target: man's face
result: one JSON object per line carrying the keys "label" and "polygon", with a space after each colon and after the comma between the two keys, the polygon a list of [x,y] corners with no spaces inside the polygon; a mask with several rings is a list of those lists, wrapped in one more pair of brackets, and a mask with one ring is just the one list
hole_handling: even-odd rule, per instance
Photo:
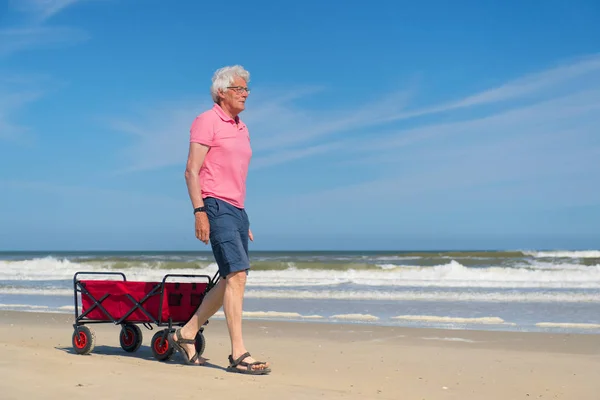
{"label": "man's face", "polygon": [[248,96],[248,89],[246,81],[242,78],[236,77],[233,82],[223,94],[223,101],[229,110],[239,113],[245,109],[245,102]]}

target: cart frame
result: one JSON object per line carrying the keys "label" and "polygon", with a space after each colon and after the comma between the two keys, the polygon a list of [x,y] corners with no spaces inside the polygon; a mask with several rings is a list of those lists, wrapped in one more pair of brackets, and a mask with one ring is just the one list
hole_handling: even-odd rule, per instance
{"label": "cart frame", "polygon": [[[166,321],[162,318],[165,284],[169,278],[202,278],[208,281],[206,288],[202,294],[203,298],[219,281],[218,271],[212,278],[208,275],[184,274],[165,274],[161,281],[156,283],[148,293],[138,302],[130,293],[124,294],[131,302],[132,306],[126,313],[119,318],[114,318],[102,304],[111,294],[107,293],[98,298],[91,294],[79,278],[83,275],[100,276],[121,276],[123,281],[127,281],[126,275],[122,272],[79,271],[75,273],[73,279],[75,315],[74,328],[72,343],[77,354],[90,354],[95,346],[95,333],[84,325],[93,324],[110,323],[121,326],[120,338],[121,346],[125,351],[134,352],[140,347],[142,340],[142,332],[136,324],[141,324],[149,330],[153,330],[152,323],[158,327],[168,327],[165,329],[157,332],[152,339],[151,347],[155,358],[162,362],[171,358],[174,350],[168,343],[167,335],[174,330],[173,326],[183,326],[188,321],[173,321],[170,315]],[[154,296],[160,296],[159,305],[157,316],[152,315],[148,310],[144,308],[144,303]],[[201,355],[205,347],[205,342],[203,334],[204,326],[209,323],[206,321],[196,336],[196,351]],[[86,295],[92,302],[89,308],[80,314],[78,294]],[[140,310],[150,321],[126,320],[135,310]],[[96,309],[100,310],[107,319],[100,320],[96,319],[88,319],[87,315]],[[190,316],[197,312],[196,308]],[[193,286],[197,282],[192,282]]]}

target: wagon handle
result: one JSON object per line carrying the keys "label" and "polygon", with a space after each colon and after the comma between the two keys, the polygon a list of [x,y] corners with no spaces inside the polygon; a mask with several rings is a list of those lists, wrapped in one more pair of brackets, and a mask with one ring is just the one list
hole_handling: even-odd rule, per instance
{"label": "wagon handle", "polygon": [[163,281],[162,279],[163,284],[166,282],[167,278],[172,277],[176,277],[195,278],[207,278],[210,284],[211,280],[211,277],[207,275],[203,275],[185,274],[168,274],[164,276]]}
{"label": "wagon handle", "polygon": [[93,272],[79,271],[81,272],[76,272],[73,279],[75,281],[77,280],[77,276],[81,274],[90,275],[120,275],[123,279],[125,281],[127,280],[125,274],[121,272]]}
{"label": "wagon handle", "polygon": [[198,278],[196,277],[206,278],[208,281],[208,285],[207,290],[211,289],[215,286],[218,281],[218,270],[213,278],[207,275],[181,274],[169,274],[165,275],[162,281],[162,283],[163,287],[168,277],[179,277]]}

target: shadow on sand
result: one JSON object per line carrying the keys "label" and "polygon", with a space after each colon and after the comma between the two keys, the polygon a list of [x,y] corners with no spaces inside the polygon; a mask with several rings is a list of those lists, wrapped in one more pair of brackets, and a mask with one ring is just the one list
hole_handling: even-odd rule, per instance
{"label": "shadow on sand", "polygon": [[[150,347],[142,345],[136,352],[132,353],[124,351],[121,347],[117,347],[102,345],[96,345],[90,355],[80,355],[75,352],[72,347],[55,347],[55,349],[70,354],[81,357],[90,356],[95,354],[107,356],[115,356],[133,358],[152,362],[163,363],[161,364],[183,365],[188,366],[182,362],[182,355],[177,352],[176,351],[168,361],[157,361],[154,357]],[[226,368],[211,363],[208,361],[201,367],[218,369],[226,372]]]}

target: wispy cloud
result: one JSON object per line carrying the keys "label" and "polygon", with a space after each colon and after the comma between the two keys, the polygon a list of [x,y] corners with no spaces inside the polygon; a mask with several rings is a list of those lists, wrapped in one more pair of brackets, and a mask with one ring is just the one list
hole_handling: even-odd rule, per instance
{"label": "wispy cloud", "polygon": [[[0,27],[0,58],[8,57],[16,53],[28,50],[50,49],[66,45],[76,44],[88,39],[88,34],[79,28],[49,25],[48,20],[69,7],[88,0],[12,0],[9,4],[9,12],[25,14],[27,17],[17,25]],[[23,136],[29,131],[27,127],[16,122],[20,113],[26,105],[39,99],[45,91],[44,85],[48,78],[40,79],[39,76],[16,74],[9,71],[0,71],[0,139],[29,140]]]}
{"label": "wispy cloud", "polygon": [[19,122],[20,113],[27,105],[40,99],[52,82],[47,77],[32,75],[17,75],[4,73],[0,80],[0,140],[20,141],[25,142],[32,139],[26,135],[29,131],[26,125]]}
{"label": "wispy cloud", "polygon": [[185,102],[159,104],[151,107],[139,107],[129,112],[127,117],[115,117],[103,118],[102,121],[112,130],[130,135],[129,145],[125,146],[120,153],[122,162],[127,166],[119,169],[118,173],[134,172],[161,168],[176,165],[184,166],[188,149],[189,132],[194,116],[212,105],[208,102],[190,100]]}
{"label": "wispy cloud", "polygon": [[0,180],[0,187],[11,189],[27,190],[39,193],[39,194],[50,193],[61,196],[65,198],[84,197],[96,198],[107,198],[112,200],[125,198],[133,200],[135,203],[139,202],[150,201],[170,205],[187,205],[186,199],[176,198],[160,194],[139,192],[135,191],[104,188],[97,187],[97,185],[79,184],[58,184],[41,181],[26,181]]}
{"label": "wispy cloud", "polygon": [[[204,98],[150,106],[138,106],[126,116],[105,118],[105,122],[111,129],[131,135],[132,143],[124,147],[122,156],[123,163],[130,164],[119,172],[131,172],[156,169],[176,165],[184,165],[188,150],[189,132],[194,117],[212,106],[212,102]],[[283,93],[272,92],[257,98],[249,111],[244,113],[244,121],[251,127],[251,139],[256,156],[252,163],[252,168],[262,168],[326,151],[331,145],[324,147],[318,146],[308,149],[299,149],[287,152],[265,153],[264,149],[269,147],[269,142],[286,133],[285,126],[294,126],[311,118],[309,114],[293,106],[293,101],[318,91],[316,87],[306,87]]]}
{"label": "wispy cloud", "polygon": [[48,48],[73,44],[84,41],[88,39],[88,34],[79,29],[64,27],[44,27],[37,26],[33,27],[26,27],[0,30],[0,56],[7,56],[25,50]]}
{"label": "wispy cloud", "polygon": [[257,137],[259,141],[256,146],[258,150],[272,150],[277,151],[281,149],[300,146],[347,131],[352,131],[367,127],[380,125],[390,114],[397,113],[406,107],[410,99],[410,91],[398,91],[382,96],[378,96],[377,100],[342,110],[337,110],[332,108],[311,110],[298,108],[294,103],[277,99],[273,102],[268,104],[257,104],[247,112],[246,118],[250,117],[250,122],[253,122],[253,112],[265,114],[266,118],[255,122],[266,126],[259,126]]}
{"label": "wispy cloud", "polygon": [[[346,166],[348,174],[364,174],[365,168],[375,166],[374,173],[350,184],[338,184],[333,178],[327,189],[271,196],[262,206],[266,209],[277,206],[292,210],[301,215],[317,208],[323,213],[333,216],[354,215],[358,218],[377,220],[377,229],[385,229],[386,222],[380,219],[387,209],[394,226],[390,229],[399,229],[398,224],[409,221],[418,225],[418,220],[433,224],[458,213],[464,215],[463,226],[456,226],[457,230],[482,221],[469,220],[468,215],[510,215],[512,209],[523,211],[538,212],[559,207],[600,205],[600,191],[594,183],[600,174],[600,167],[595,156],[600,140],[596,139],[597,130],[589,125],[586,130],[557,130],[540,138],[530,137],[501,137],[489,143],[479,142],[446,147],[426,148],[401,152],[370,155],[373,164],[353,169]],[[339,220],[338,230],[353,229],[351,220]],[[412,210],[419,210],[419,216],[412,218]],[[361,221],[361,227],[369,226],[370,222]],[[386,158],[387,163],[381,163],[381,158]],[[384,170],[383,176],[376,176]]]}
{"label": "wispy cloud", "polygon": [[5,57],[21,51],[34,49],[49,48],[75,44],[87,40],[89,36],[84,30],[78,28],[62,26],[53,26],[48,24],[49,19],[68,8],[76,4],[88,0],[13,0],[10,4],[13,11],[23,13],[27,18],[17,26],[0,27],[0,57]]}
{"label": "wispy cloud", "polygon": [[[264,168],[323,153],[341,147],[340,142],[321,143],[322,140],[348,130],[367,126],[371,123],[373,117],[380,118],[392,109],[402,107],[407,101],[407,93],[394,93],[367,106],[345,111],[319,110],[304,109],[296,105],[295,101],[317,93],[324,89],[315,87],[303,87],[283,92],[272,91],[247,101],[248,110],[241,116],[250,128],[252,144],[255,155],[252,162],[252,168]],[[213,106],[210,101],[196,101],[193,107],[188,104],[164,105],[148,107],[142,112],[137,112],[132,116],[107,119],[109,126],[114,130],[135,135],[137,141],[131,146],[127,146],[124,157],[130,162],[130,167],[126,170],[137,171],[164,167],[184,162],[188,147],[189,129],[195,115]]]}
{"label": "wispy cloud", "polygon": [[283,151],[269,155],[260,157],[256,160],[252,162],[251,167],[253,169],[259,169],[268,167],[300,159],[319,154],[327,153],[333,150],[343,148],[343,143],[338,142],[321,145],[318,145],[295,150]]}
{"label": "wispy cloud", "polygon": [[[292,92],[287,96],[266,95],[262,98],[252,98],[242,118],[250,125],[254,155],[253,168],[263,169],[310,157],[324,157],[335,150],[338,162],[344,158],[358,163],[373,159],[374,168],[385,159],[401,158],[402,148],[410,147],[409,159],[419,153],[425,158],[431,149],[440,148],[449,153],[485,142],[493,143],[503,137],[535,141],[558,132],[568,132],[578,138],[600,122],[596,116],[600,102],[600,56],[593,55],[557,65],[456,100],[415,109],[409,106],[413,91],[398,91],[379,96],[377,100],[343,110],[333,108],[321,109],[298,105],[299,101],[321,94],[324,88]],[[119,122],[122,131],[137,132],[135,143],[126,150],[133,169],[140,170],[182,163],[187,149],[187,137],[192,119],[198,111],[211,105],[205,102],[201,107],[163,108],[159,122],[152,118],[126,119]],[[455,123],[433,123],[435,115],[442,113]],[[387,166],[375,175],[388,175],[395,170]],[[398,129],[398,124],[401,120],[406,128]],[[468,168],[476,168],[472,161]]]}
{"label": "wispy cloud", "polygon": [[600,164],[597,159],[600,142],[600,57],[594,56],[561,67],[548,70],[503,85],[499,88],[468,96],[455,102],[414,112],[413,116],[462,108],[468,111],[479,105],[505,102],[501,107],[486,108],[484,117],[479,113],[461,113],[457,122],[434,123],[430,120],[421,120],[406,129],[366,130],[354,146],[345,146],[346,157],[338,165],[350,174],[360,175],[361,179],[352,184],[337,184],[333,179],[328,189],[275,199],[278,203],[287,202],[297,210],[331,206],[330,212],[338,212],[345,207],[352,209],[362,206],[365,194],[377,193],[378,207],[414,206],[424,207],[434,213],[440,213],[462,203],[478,204],[489,209],[509,209],[511,202],[518,200],[519,204],[534,210],[547,207],[600,204],[600,188],[592,184],[600,174]]}
{"label": "wispy cloud", "polygon": [[37,99],[42,95],[34,92],[12,93],[4,93],[0,90],[0,139],[15,139],[27,131],[27,128],[17,123],[13,120],[14,116],[24,105]]}
{"label": "wispy cloud", "polygon": [[356,109],[347,110],[337,114],[331,110],[323,110],[322,115],[314,113],[308,116],[302,112],[295,113],[302,121],[289,120],[288,129],[276,136],[268,135],[268,142],[260,144],[259,149],[274,149],[301,144],[319,138],[347,131],[385,126],[391,123],[450,111],[492,104],[515,102],[539,99],[544,102],[549,96],[572,92],[589,87],[589,77],[600,72],[600,55],[594,55],[575,60],[567,64],[561,64],[547,70],[527,75],[501,85],[495,88],[480,92],[455,101],[412,110],[409,109],[411,92],[407,91],[396,92]]}
{"label": "wispy cloud", "polygon": [[540,72],[532,73],[501,85],[497,87],[477,93],[456,101],[396,114],[388,117],[386,121],[390,122],[465,108],[505,102],[512,100],[523,100],[529,98],[539,98],[548,95],[548,91],[555,90],[554,94],[566,91],[570,92],[578,88],[585,88],[587,83],[586,79],[589,75],[600,71],[600,55],[593,55],[574,60],[570,63],[562,64]]}
{"label": "wispy cloud", "polygon": [[[565,74],[558,74],[557,70],[542,72],[536,77],[521,80],[523,88],[511,83],[505,95],[472,95],[468,99],[506,99],[509,93],[518,104],[511,107],[491,110],[483,117],[464,118],[456,122],[422,124],[407,129],[370,134],[370,140],[349,150],[344,166],[349,172],[371,170],[372,176],[352,185],[339,185],[325,191],[319,191],[290,199],[299,207],[321,204],[325,198],[333,204],[352,204],[365,193],[376,193],[383,202],[381,206],[416,200],[441,204],[449,193],[466,201],[475,201],[474,196],[483,196],[482,203],[504,204],[518,198],[521,204],[529,202],[533,208],[550,201],[553,204],[589,204],[600,201],[600,189],[592,184],[600,173],[600,164],[595,153],[600,146],[598,131],[600,124],[600,63],[588,61],[561,69]],[[547,90],[553,85],[562,89],[540,95],[536,90]],[[525,96],[536,96],[534,101],[524,102]],[[585,86],[578,81],[585,73]],[[476,100],[463,103],[481,104]]]}
{"label": "wispy cloud", "polygon": [[68,7],[86,0],[14,0],[10,3],[17,11],[24,12],[30,15],[34,21],[39,22],[45,21]]}
{"label": "wispy cloud", "polygon": [[[19,222],[17,218],[13,219],[15,224],[29,223],[47,227],[59,227],[64,230],[68,230],[75,226],[83,228],[82,232],[89,233],[89,227],[93,226],[94,230],[102,228],[109,232],[115,232],[115,230],[140,229],[144,231],[155,231],[157,227],[169,226],[175,219],[184,222],[189,218],[188,212],[190,204],[184,195],[178,197],[145,191],[124,189],[113,189],[98,182],[73,182],[69,184],[57,184],[46,181],[23,181],[0,179],[0,193],[6,193],[9,199],[17,194],[15,198],[43,198],[45,203],[53,209],[53,213],[46,213],[33,220]],[[156,216],[150,220],[142,215],[156,211]],[[96,210],[90,215],[90,209]]]}
{"label": "wispy cloud", "polygon": [[469,137],[472,144],[483,140],[488,141],[507,136],[534,137],[547,134],[551,134],[558,129],[582,127],[588,127],[597,120],[596,115],[600,108],[600,84],[595,90],[585,90],[557,98],[526,105],[478,118],[474,118],[451,123],[426,125],[385,134],[381,134],[369,143],[361,147],[360,151],[395,151],[400,147],[410,146],[423,141],[451,137],[457,139]]}

